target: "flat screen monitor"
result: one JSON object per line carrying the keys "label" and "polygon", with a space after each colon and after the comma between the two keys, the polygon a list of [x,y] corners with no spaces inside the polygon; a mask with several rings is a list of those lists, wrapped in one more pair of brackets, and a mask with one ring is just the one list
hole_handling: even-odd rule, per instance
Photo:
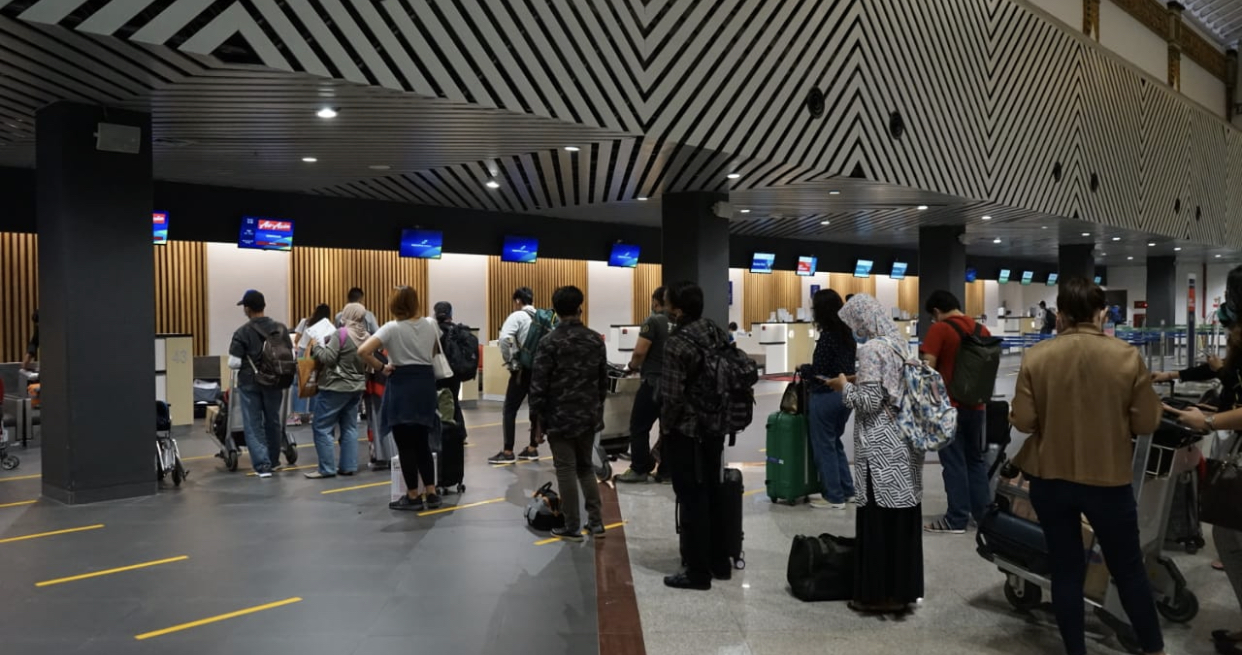
{"label": "flat screen monitor", "polygon": [[1101,285],[1102,283],[1102,276],[1096,276],[1093,278],[1093,282],[1097,285]]}
{"label": "flat screen monitor", "polygon": [[896,280],[905,279],[908,268],[908,263],[904,262],[894,262],[890,274],[890,278]]}
{"label": "flat screen monitor", "polygon": [[502,262],[536,263],[538,254],[538,240],[532,237],[512,236],[506,236],[502,252]]}
{"label": "flat screen monitor", "polygon": [[1059,277],[1059,273],[1049,273],[1048,277],[1046,282],[1047,286],[1055,286],[1057,283]]}
{"label": "flat screen monitor", "polygon": [[1010,280],[1011,270],[1009,269],[1000,269],[998,280],[998,284],[1007,284]]}
{"label": "flat screen monitor", "polygon": [[293,243],[293,222],[289,220],[254,217],[243,217],[239,240],[239,248],[264,250],[291,251]]}
{"label": "flat screen monitor", "polygon": [[1030,285],[1032,282],[1034,274],[1033,271],[1024,271],[1022,275],[1021,284],[1024,285]]}
{"label": "flat screen monitor", "polygon": [[441,231],[414,229],[405,229],[402,233],[399,253],[401,257],[428,259],[440,259],[442,255],[443,235]]}
{"label": "flat screen monitor", "polygon": [[854,276],[860,278],[866,278],[870,277],[873,265],[873,261],[860,259],[861,260],[857,260],[855,269]]}
{"label": "flat screen monitor", "polygon": [[976,267],[967,267],[965,273],[965,281],[968,283],[972,283],[976,281],[978,273]]}
{"label": "flat screen monitor", "polygon": [[153,212],[153,243],[156,245],[164,245],[167,243],[168,231],[168,214],[165,212]]}
{"label": "flat screen monitor", "polygon": [[809,277],[815,275],[817,271],[817,257],[811,256],[799,256],[796,274],[799,276]]}
{"label": "flat screen monitor", "polygon": [[757,252],[753,254],[752,263],[750,270],[752,273],[765,274],[773,273],[773,269],[775,257],[775,253],[767,253]]}
{"label": "flat screen monitor", "polygon": [[613,245],[609,260],[609,266],[615,267],[634,268],[638,265],[640,256],[641,248],[636,245],[619,243]]}

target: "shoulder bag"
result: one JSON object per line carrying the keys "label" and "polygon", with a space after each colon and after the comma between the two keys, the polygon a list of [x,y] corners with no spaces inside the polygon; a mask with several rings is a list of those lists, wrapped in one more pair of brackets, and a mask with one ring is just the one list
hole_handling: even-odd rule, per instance
{"label": "shoulder bag", "polygon": [[1242,471],[1239,466],[1239,449],[1242,444],[1242,438],[1235,436],[1233,445],[1223,459],[1208,459],[1206,476],[1202,483],[1200,491],[1200,520],[1205,523],[1232,530],[1242,531],[1242,505],[1237,502],[1242,496]]}

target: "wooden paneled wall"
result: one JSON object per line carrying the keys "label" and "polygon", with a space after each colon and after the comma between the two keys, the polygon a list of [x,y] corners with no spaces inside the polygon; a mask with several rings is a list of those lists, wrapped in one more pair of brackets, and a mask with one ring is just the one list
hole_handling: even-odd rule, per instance
{"label": "wooden paneled wall", "polygon": [[853,294],[864,293],[875,296],[876,290],[876,282],[874,277],[862,278],[855,277],[851,274],[845,273],[830,273],[828,287],[838,292],[843,299]]}
{"label": "wooden paneled wall", "polygon": [[899,281],[898,292],[898,308],[902,311],[907,313],[912,317],[917,317],[921,310],[919,306],[919,289],[918,278],[911,276],[903,279]]}
{"label": "wooden paneled wall", "polygon": [[964,312],[971,317],[978,317],[986,313],[985,305],[984,282],[980,280],[966,284],[966,294]]}
{"label": "wooden paneled wall", "polygon": [[767,322],[772,312],[782,308],[796,315],[796,310],[803,305],[802,298],[802,280],[792,271],[779,270],[769,274],[755,274],[748,271],[743,272],[743,312],[741,330],[750,332],[752,324]]}
{"label": "wooden paneled wall", "polygon": [[[496,339],[505,320],[513,310],[512,292],[519,287],[530,287],[534,293],[534,305],[539,308],[551,308],[551,298],[556,289],[565,286],[576,286],[589,298],[587,262],[583,261],[541,258],[534,264],[501,261],[500,256],[489,256],[488,261],[487,284],[487,318],[490,331],[487,340]],[[589,306],[583,306],[583,321],[587,322]]]}
{"label": "wooden paneled wall", "polygon": [[8,362],[19,361],[24,357],[26,344],[33,332],[31,317],[38,305],[37,237],[33,234],[0,233],[0,324],[0,361]]}
{"label": "wooden paneled wall", "polygon": [[388,308],[389,300],[397,286],[411,286],[418,292],[423,314],[427,314],[433,301],[428,296],[428,261],[423,259],[401,258],[396,251],[295,247],[292,252],[291,296],[292,312],[292,328],[303,318],[310,316],[318,304],[325,303],[330,306],[334,316],[346,304],[348,291],[355,286],[361,288],[366,295],[363,303],[374,314],[381,325],[393,318]]}
{"label": "wooden paneled wall", "polygon": [[662,283],[662,266],[658,264],[639,264],[634,271],[633,312],[633,324],[639,324],[650,315],[651,296]]}
{"label": "wooden paneled wall", "polygon": [[155,291],[155,332],[160,333],[179,333],[193,335],[193,349],[196,356],[206,355],[208,348],[208,321],[206,247],[204,242],[168,241],[166,245],[154,247]]}

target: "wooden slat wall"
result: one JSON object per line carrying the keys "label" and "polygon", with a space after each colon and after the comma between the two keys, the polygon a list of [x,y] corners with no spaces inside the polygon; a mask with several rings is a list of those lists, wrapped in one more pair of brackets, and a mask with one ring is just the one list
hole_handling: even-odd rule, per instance
{"label": "wooden slat wall", "polygon": [[366,294],[364,303],[381,325],[392,319],[388,305],[395,288],[399,286],[411,286],[418,292],[423,314],[427,314],[433,301],[428,296],[428,260],[400,257],[396,251],[357,250],[326,248],[295,247],[292,252],[291,299],[292,308],[291,329],[303,318],[311,315],[318,304],[325,303],[330,306],[334,315],[346,305],[348,290],[359,286]]}
{"label": "wooden slat wall", "polygon": [[861,278],[854,277],[852,274],[844,273],[830,273],[828,287],[838,292],[843,299],[853,294],[864,293],[875,296],[876,290],[875,277]]}
{"label": "wooden slat wall", "polygon": [[796,315],[797,309],[802,306],[802,280],[792,271],[775,271],[770,274],[756,274],[746,271],[743,275],[743,313],[741,329],[750,332],[752,324],[767,322],[771,313],[782,308]]}
{"label": "wooden slat wall", "polygon": [[38,306],[37,236],[33,234],[0,233],[0,291],[0,361],[8,362],[19,361],[24,357],[26,344],[33,331],[31,316]]}
{"label": "wooden slat wall", "polygon": [[979,317],[985,313],[984,281],[977,281],[966,285],[965,313],[972,317]]}
{"label": "wooden slat wall", "polygon": [[650,315],[651,296],[662,283],[662,266],[658,264],[639,264],[634,271],[633,314],[633,324],[639,324]]}
{"label": "wooden slat wall", "polygon": [[898,292],[898,306],[900,310],[907,313],[913,317],[917,317],[921,311],[919,307],[919,292],[918,277],[911,276],[899,281]]}
{"label": "wooden slat wall", "polygon": [[[505,320],[513,310],[512,296],[515,289],[525,286],[533,289],[535,306],[539,308],[551,308],[551,296],[558,287],[575,285],[589,298],[587,262],[582,261],[540,258],[535,264],[504,262],[497,256],[490,256],[488,260],[487,293],[488,326],[491,332],[487,340],[496,339]],[[583,313],[584,323],[588,320],[589,307],[584,304]]]}
{"label": "wooden slat wall", "polygon": [[193,347],[195,356],[206,355],[208,347],[208,319],[206,253],[206,244],[202,242],[169,241],[166,245],[154,247],[155,291],[155,332],[160,333],[181,333],[193,335]]}

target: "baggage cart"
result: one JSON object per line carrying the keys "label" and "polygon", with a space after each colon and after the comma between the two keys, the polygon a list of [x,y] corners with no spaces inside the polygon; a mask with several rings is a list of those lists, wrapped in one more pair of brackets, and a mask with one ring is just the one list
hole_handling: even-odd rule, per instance
{"label": "baggage cart", "polygon": [[[237,381],[237,372],[233,370],[231,388],[223,394],[222,406],[213,424],[209,428],[209,433],[220,449],[216,456],[224,461],[228,470],[232,472],[238,469],[241,450],[245,447],[244,422],[242,416],[241,403],[236,401]],[[290,408],[290,388],[282,390],[282,400],[280,414],[280,421],[282,432],[282,451],[289,466],[295,465],[298,459],[297,441],[288,433],[287,424]],[[279,463],[279,453],[272,456],[273,467]]]}

